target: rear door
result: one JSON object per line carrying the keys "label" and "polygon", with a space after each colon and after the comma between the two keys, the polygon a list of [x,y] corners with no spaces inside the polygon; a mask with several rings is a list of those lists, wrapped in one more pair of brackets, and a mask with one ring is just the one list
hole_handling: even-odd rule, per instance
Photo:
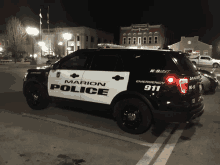
{"label": "rear door", "polygon": [[96,54],[92,62],[91,68],[88,70],[86,70],[83,76],[82,81],[87,83],[85,91],[81,96],[81,100],[91,102],[93,102],[105,104],[110,104],[113,99],[116,95],[122,91],[128,90],[127,89],[128,80],[129,76],[129,72],[127,72],[123,71],[123,65],[120,56],[112,54],[108,54],[100,52],[98,53],[100,54]]}

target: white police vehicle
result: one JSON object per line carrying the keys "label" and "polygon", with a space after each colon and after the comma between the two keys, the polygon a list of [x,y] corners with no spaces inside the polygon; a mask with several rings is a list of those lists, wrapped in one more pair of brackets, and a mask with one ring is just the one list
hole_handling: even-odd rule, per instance
{"label": "white police vehicle", "polygon": [[152,123],[157,121],[176,122],[188,122],[202,115],[204,111],[204,106],[202,94],[201,78],[192,64],[186,56],[177,52],[172,51],[150,50],[124,49],[81,49],[61,59],[49,67],[38,69],[29,69],[24,77],[23,88],[23,92],[30,107],[37,110],[46,108],[51,100],[62,99],[70,101],[75,100],[86,103],[95,103],[109,106],[112,110],[112,113],[116,120],[119,127],[123,130],[127,132],[136,134],[143,133],[149,129]]}

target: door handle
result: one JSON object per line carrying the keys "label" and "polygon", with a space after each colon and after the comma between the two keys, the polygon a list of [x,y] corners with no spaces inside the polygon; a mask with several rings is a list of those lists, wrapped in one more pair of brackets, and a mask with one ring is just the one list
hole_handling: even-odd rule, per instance
{"label": "door handle", "polygon": [[75,78],[80,76],[78,75],[74,73],[70,75],[70,77]]}
{"label": "door handle", "polygon": [[111,78],[117,80],[115,81],[123,80],[125,78],[123,77],[119,77],[121,76],[117,75],[114,77]]}

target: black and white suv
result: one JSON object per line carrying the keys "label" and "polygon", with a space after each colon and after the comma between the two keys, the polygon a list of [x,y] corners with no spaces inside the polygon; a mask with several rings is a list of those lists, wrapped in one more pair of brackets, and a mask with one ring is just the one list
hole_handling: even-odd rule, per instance
{"label": "black and white suv", "polygon": [[62,99],[70,101],[77,100],[86,103],[96,103],[106,105],[110,107],[119,127],[123,130],[127,132],[136,134],[143,133],[149,129],[152,123],[157,121],[176,122],[188,122],[202,115],[204,111],[204,106],[202,94],[201,78],[198,74],[195,68],[185,55],[174,51],[122,49],[81,49],[61,59],[49,67],[34,69],[29,69],[25,75],[23,85],[23,92],[30,107],[37,110],[46,108],[51,100]]}

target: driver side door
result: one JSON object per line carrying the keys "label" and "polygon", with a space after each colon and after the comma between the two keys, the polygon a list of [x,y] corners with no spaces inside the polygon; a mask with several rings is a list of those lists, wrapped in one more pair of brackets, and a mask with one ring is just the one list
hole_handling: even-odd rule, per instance
{"label": "driver side door", "polygon": [[60,63],[58,69],[49,71],[48,82],[48,90],[49,96],[50,96],[69,99],[80,100],[81,98],[80,87],[81,89],[81,80],[84,73],[86,69],[85,66],[87,58],[83,55],[78,53],[74,56],[65,60]]}

